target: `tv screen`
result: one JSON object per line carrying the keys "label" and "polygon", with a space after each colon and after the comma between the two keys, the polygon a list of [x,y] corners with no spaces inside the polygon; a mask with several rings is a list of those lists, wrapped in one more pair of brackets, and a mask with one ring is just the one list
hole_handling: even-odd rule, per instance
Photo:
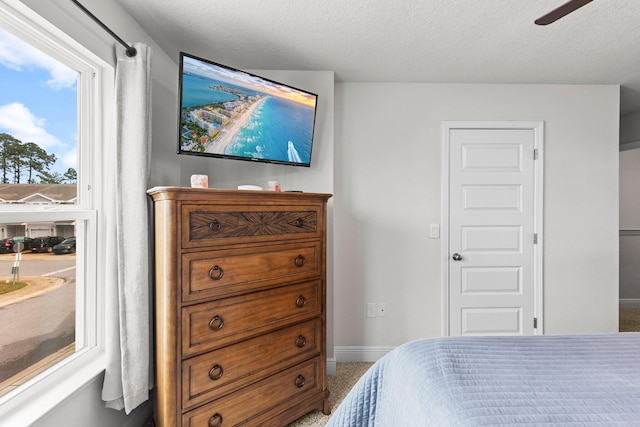
{"label": "tv screen", "polygon": [[310,167],[316,113],[317,95],[312,93],[181,52],[180,57],[180,83],[179,142],[178,153],[182,154],[267,162]]}

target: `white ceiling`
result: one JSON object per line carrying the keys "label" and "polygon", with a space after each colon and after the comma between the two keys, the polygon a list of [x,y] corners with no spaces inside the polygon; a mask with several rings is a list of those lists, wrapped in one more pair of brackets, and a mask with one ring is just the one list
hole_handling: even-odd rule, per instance
{"label": "white ceiling", "polygon": [[536,26],[534,20],[565,2],[561,0],[228,0],[117,0],[167,53],[178,60],[180,50],[238,69],[333,70],[337,81],[379,82],[600,84],[621,84],[621,115],[640,111],[640,0],[596,0],[549,26]]}

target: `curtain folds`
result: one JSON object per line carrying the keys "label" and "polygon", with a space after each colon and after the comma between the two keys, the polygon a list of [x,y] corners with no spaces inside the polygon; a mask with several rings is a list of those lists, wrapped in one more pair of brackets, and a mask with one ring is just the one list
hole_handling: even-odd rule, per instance
{"label": "curtain folds", "polygon": [[147,194],[151,148],[151,89],[150,66],[151,49],[144,44],[136,43],[137,55],[132,58],[127,57],[125,47],[116,46],[116,119],[115,164],[104,166],[108,169],[106,226],[106,307],[105,346],[107,364],[101,397],[109,408],[124,409],[127,414],[148,399],[153,380],[151,361],[149,247],[147,201]]}

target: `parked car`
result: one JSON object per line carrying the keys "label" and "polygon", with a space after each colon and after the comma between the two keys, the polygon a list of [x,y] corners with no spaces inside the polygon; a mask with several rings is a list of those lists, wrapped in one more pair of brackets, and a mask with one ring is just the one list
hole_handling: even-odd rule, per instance
{"label": "parked car", "polygon": [[15,236],[17,237],[1,239],[0,244],[0,253],[12,253],[15,251],[13,250],[15,243],[23,243],[23,250],[30,250],[33,244],[33,239],[29,237],[21,236]]}
{"label": "parked car", "polygon": [[5,238],[0,241],[0,253],[9,253],[13,252],[13,246],[15,242],[14,240],[9,238]]}
{"label": "parked car", "polygon": [[65,240],[65,238],[61,236],[47,236],[43,237],[39,237],[34,239],[31,245],[31,252],[52,252],[53,247],[58,244]]}
{"label": "parked car", "polygon": [[58,244],[53,247],[53,253],[57,255],[64,254],[70,254],[76,252],[76,240],[75,236],[74,236],[64,240],[64,241]]}

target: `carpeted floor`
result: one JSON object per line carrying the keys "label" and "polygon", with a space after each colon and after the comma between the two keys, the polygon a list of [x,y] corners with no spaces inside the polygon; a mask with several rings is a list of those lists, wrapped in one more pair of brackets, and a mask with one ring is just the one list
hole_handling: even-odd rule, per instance
{"label": "carpeted floor", "polygon": [[[362,375],[368,370],[372,363],[365,363],[356,362],[352,363],[337,363],[335,376],[328,376],[328,388],[330,392],[330,401],[331,409],[334,410],[344,398]],[[294,422],[288,425],[288,427],[320,427],[325,426],[330,416],[326,416],[320,411],[313,411]]]}
{"label": "carpeted floor", "polygon": [[619,332],[640,332],[640,308],[621,308],[619,311]]}

